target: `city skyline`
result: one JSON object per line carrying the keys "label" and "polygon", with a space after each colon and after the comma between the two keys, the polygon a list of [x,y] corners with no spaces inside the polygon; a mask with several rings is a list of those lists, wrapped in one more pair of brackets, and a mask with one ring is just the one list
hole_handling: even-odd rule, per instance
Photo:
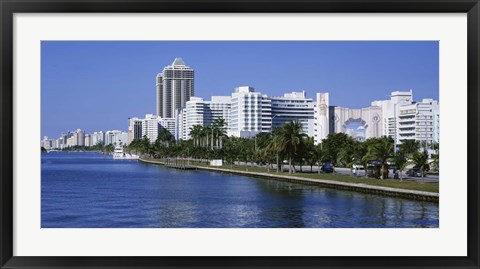
{"label": "city skyline", "polygon": [[[101,130],[126,130],[127,118],[156,112],[155,77],[177,57],[181,57],[195,72],[195,96],[207,99],[215,95],[230,95],[237,86],[251,86],[260,92],[273,96],[280,96],[287,92],[305,90],[311,99],[318,92],[331,92],[330,104],[344,107],[357,108],[369,106],[371,101],[384,99],[393,90],[414,90],[416,102],[426,97],[438,100],[438,42],[258,42],[220,42],[190,42],[42,42],[42,136],[55,137],[62,132],[82,128],[88,133]],[[159,47],[164,48],[158,52],[153,51]],[[155,57],[149,62],[148,57]],[[201,56],[200,50],[206,55]]]}

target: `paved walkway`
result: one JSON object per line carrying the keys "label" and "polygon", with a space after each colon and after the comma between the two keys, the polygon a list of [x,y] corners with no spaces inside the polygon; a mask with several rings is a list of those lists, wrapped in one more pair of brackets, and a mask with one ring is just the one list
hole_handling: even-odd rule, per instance
{"label": "paved walkway", "polygon": [[[318,179],[313,179],[289,175],[280,175],[261,172],[241,171],[217,167],[197,166],[192,166],[197,169],[220,172],[257,177],[269,178],[286,181],[318,185],[332,188],[336,188],[364,192],[380,194],[391,196],[397,196],[422,200],[434,201],[438,202],[439,198],[439,194],[437,193],[402,189],[379,186],[370,185],[359,183],[342,182],[338,181]],[[164,164],[161,160],[153,159],[139,159],[140,161],[155,164]]]}

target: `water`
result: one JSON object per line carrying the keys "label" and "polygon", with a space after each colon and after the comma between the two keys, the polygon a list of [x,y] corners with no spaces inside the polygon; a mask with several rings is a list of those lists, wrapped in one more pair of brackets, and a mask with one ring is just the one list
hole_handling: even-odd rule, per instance
{"label": "water", "polygon": [[95,153],[76,153],[52,152],[42,154],[42,213],[41,222],[43,228],[76,227],[92,228],[97,227],[113,228],[120,227],[191,227],[202,228],[239,227],[243,228],[264,227],[294,228],[299,227],[355,227],[439,227],[439,204],[427,202],[380,196],[270,180],[202,171],[186,171],[172,169],[157,165],[146,164],[132,160],[117,160]]}

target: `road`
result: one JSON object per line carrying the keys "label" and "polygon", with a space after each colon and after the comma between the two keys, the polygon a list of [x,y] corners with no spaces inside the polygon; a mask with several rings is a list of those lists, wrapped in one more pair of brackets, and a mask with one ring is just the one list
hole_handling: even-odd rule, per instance
{"label": "road", "polygon": [[[437,175],[429,175],[425,177],[424,178],[424,182],[427,183],[439,183],[439,176]],[[335,167],[335,173],[345,175],[351,175],[352,171],[348,168]],[[420,182],[422,181],[421,177],[411,177],[406,175],[406,170],[402,172],[403,178],[403,180],[410,181],[415,181]],[[361,177],[365,175],[365,170],[357,170],[357,176]],[[393,180],[393,169],[389,169],[389,180]],[[303,165],[302,170],[305,171],[310,171],[310,166]],[[312,168],[313,172],[318,172],[318,168],[317,166],[313,166]],[[284,171],[288,171],[288,164],[284,164],[283,169]],[[300,171],[300,166],[296,165],[295,167],[296,171]],[[245,165],[245,163],[241,162],[236,162],[237,165]],[[276,169],[276,165],[273,165],[273,169]],[[251,163],[248,163],[247,166],[251,166]],[[261,167],[258,165],[254,164],[254,166]]]}

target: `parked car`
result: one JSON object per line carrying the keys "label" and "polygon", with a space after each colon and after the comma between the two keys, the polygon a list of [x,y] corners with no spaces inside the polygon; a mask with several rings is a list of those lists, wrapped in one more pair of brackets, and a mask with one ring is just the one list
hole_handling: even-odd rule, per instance
{"label": "parked car", "polygon": [[364,166],[360,164],[353,164],[352,168],[355,169],[360,170],[364,170]]}
{"label": "parked car", "polygon": [[421,177],[421,172],[419,168],[412,168],[408,170],[407,169],[407,173],[406,171],[407,176],[416,177]]}
{"label": "parked car", "polygon": [[321,171],[324,173],[333,173],[333,167],[330,162],[326,162],[323,166],[322,164]]}

